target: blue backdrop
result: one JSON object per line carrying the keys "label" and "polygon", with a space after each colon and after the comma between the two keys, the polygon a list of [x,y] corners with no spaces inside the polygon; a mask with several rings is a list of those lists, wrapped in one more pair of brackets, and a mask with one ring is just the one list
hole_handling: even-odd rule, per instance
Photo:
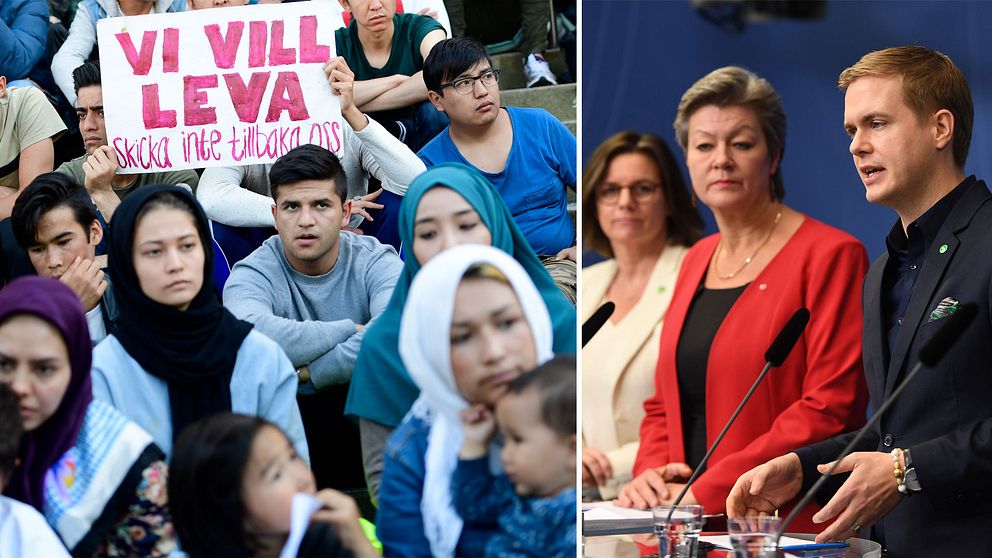
{"label": "blue backdrop", "polygon": [[[743,33],[728,32],[703,19],[684,1],[600,1],[584,0],[582,18],[581,157],[585,162],[599,143],[617,131],[627,129],[653,132],[663,137],[681,158],[671,126],[680,96],[693,82],[715,68],[731,64],[744,66],[769,80],[782,96],[789,123],[783,167],[787,204],[815,218],[852,233],[864,243],[872,260],[884,251],[884,236],[897,218],[893,210],[868,204],[848,150],[849,140],[842,127],[844,95],[835,87],[839,73],[867,52],[892,46],[920,44],[949,55],[969,79],[975,106],[975,127],[965,172],[990,182],[992,171],[992,2],[871,2],[829,1],[825,18],[815,21],[778,21],[748,24]],[[712,216],[703,208],[708,233],[716,231]]]}

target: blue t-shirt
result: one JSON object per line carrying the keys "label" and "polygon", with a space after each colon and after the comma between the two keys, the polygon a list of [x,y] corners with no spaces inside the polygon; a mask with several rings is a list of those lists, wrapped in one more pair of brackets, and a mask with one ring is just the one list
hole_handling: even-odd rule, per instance
{"label": "blue t-shirt", "polygon": [[574,187],[576,183],[576,139],[564,125],[544,109],[505,107],[510,117],[513,130],[513,143],[504,170],[495,174],[481,171],[463,157],[450,137],[450,128],[444,130],[420,150],[418,155],[428,167],[449,162],[463,163],[477,170],[493,184],[510,210],[516,223],[536,253],[540,255],[553,255],[575,244],[575,230],[567,211],[567,187]]}

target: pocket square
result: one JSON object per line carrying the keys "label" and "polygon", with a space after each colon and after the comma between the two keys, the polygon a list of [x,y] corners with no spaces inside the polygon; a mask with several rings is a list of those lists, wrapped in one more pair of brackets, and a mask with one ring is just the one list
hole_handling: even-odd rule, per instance
{"label": "pocket square", "polygon": [[953,314],[958,310],[959,305],[959,301],[951,297],[945,297],[930,314],[928,321],[928,323],[934,321],[944,318]]}

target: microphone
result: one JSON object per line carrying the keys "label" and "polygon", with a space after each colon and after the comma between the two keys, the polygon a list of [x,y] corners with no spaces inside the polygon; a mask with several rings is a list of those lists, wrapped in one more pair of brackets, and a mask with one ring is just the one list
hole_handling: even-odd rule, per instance
{"label": "microphone", "polygon": [[582,330],[582,346],[583,348],[602,327],[614,312],[615,308],[615,304],[608,301],[598,308],[590,318],[583,323]]}
{"label": "microphone", "polygon": [[701,474],[707,462],[759,385],[772,367],[777,367],[782,364],[795,345],[809,321],[810,313],[807,308],[799,308],[786,323],[765,353],[766,364],[727,422],[697,466],[681,491],[673,502],[666,521],[670,523],[676,506],[681,502],[690,487]]}
{"label": "microphone", "polygon": [[946,318],[946,322],[927,342],[921,349],[918,355],[919,361],[873,415],[867,424],[863,426],[837,457],[832,467],[818,479],[785,519],[776,534],[775,545],[777,549],[779,541],[788,526],[834,473],[835,470],[842,460],[849,455],[866,433],[876,425],[884,414],[924,366],[933,367],[938,363],[978,314],[978,306],[974,303],[968,303],[961,306],[958,311]]}

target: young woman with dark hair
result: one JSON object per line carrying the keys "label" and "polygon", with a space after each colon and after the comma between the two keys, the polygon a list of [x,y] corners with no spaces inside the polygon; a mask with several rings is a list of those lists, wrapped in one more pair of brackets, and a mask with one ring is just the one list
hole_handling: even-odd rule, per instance
{"label": "young woman with dark hair", "polygon": [[[184,551],[194,558],[201,556],[260,556],[279,555],[286,544],[300,544],[289,553],[298,556],[377,556],[359,525],[357,506],[350,497],[330,489],[316,491],[313,474],[278,427],[266,420],[252,416],[223,413],[192,424],[177,440],[171,463],[171,481],[170,494],[176,519],[175,526]],[[302,541],[289,541],[294,504],[300,494],[310,496],[319,506]]]}
{"label": "young woman with dark hair", "polygon": [[[151,436],[112,407],[92,397],[90,371],[92,348],[82,306],[75,293],[55,279],[32,276],[15,280],[0,293],[0,383],[8,384],[18,397],[25,432],[15,466],[7,478],[4,493],[39,510],[67,548],[74,556],[166,556],[176,548],[168,511],[165,485],[168,474],[163,455]],[[38,544],[31,549],[35,556],[50,555]]]}
{"label": "young woman with dark hair", "polygon": [[252,329],[251,324],[238,320],[222,306],[214,289],[212,239],[205,214],[189,193],[182,188],[171,186],[146,186],[131,194],[118,206],[110,233],[110,273],[115,279],[115,293],[119,307],[119,321],[110,335],[94,349],[93,395],[110,403],[151,433],[168,457],[174,440],[187,425],[218,412],[234,412],[262,416],[280,426],[288,435],[304,460],[309,463],[308,449],[295,396],[298,382],[292,364],[277,343]]}

